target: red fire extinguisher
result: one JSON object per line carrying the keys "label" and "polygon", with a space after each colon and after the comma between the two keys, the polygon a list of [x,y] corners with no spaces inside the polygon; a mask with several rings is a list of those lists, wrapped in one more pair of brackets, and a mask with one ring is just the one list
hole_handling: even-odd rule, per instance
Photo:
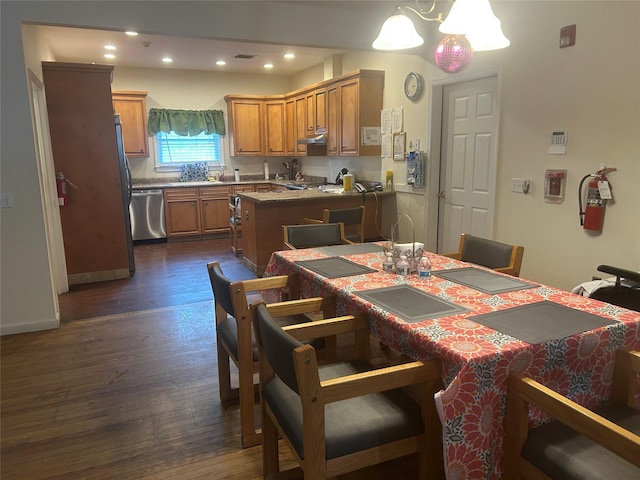
{"label": "red fire extinguisher", "polygon": [[[585,230],[599,232],[602,230],[603,226],[604,213],[607,200],[612,198],[610,191],[610,183],[606,177],[607,174],[616,170],[616,168],[603,168],[593,173],[589,174],[583,177],[579,185],[579,207],[580,223]],[[586,202],[586,206],[583,212],[583,195],[582,188],[584,183],[587,178],[591,178],[587,186]]]}
{"label": "red fire extinguisher", "polygon": [[59,172],[56,176],[56,182],[58,201],[59,206],[63,206],[67,205],[68,193],[67,184],[77,189],[75,185],[66,178],[62,172]]}

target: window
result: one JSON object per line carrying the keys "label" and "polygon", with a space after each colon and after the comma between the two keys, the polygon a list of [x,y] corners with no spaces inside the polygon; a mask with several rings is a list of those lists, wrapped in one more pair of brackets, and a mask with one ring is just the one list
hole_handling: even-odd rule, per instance
{"label": "window", "polygon": [[170,171],[179,170],[186,164],[206,162],[211,167],[218,167],[222,165],[223,161],[221,148],[222,144],[220,135],[215,133],[211,134],[201,133],[197,135],[189,136],[182,136],[174,133],[158,132],[156,136],[157,138],[157,161],[156,166],[158,170]]}

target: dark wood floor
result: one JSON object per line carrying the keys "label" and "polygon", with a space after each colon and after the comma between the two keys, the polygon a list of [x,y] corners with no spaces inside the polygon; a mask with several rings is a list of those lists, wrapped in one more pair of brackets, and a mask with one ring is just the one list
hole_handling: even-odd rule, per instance
{"label": "dark wood floor", "polygon": [[[1,337],[1,426],[0,477],[7,480],[66,479],[261,479],[261,447],[241,449],[239,435],[239,413],[237,404],[225,405],[219,402],[211,288],[206,270],[207,261],[219,260],[226,274],[233,279],[245,279],[253,276],[230,251],[227,239],[141,245],[135,247],[137,271],[132,279],[73,287],[70,292],[60,296],[61,326],[54,330]],[[412,458],[402,462],[359,472],[343,479],[415,478]]]}

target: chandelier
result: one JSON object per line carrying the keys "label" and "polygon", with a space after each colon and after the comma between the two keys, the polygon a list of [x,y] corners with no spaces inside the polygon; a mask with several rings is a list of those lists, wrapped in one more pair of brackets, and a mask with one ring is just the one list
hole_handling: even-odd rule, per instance
{"label": "chandelier", "polygon": [[418,47],[424,43],[424,39],[418,34],[412,21],[406,14],[405,10],[412,12],[424,21],[434,21],[440,23],[439,31],[448,35],[436,47],[435,60],[438,67],[449,73],[459,72],[469,65],[473,57],[473,52],[500,49],[509,46],[510,42],[502,31],[501,22],[494,14],[488,0],[454,0],[446,19],[442,13],[434,13],[436,6],[436,0],[432,1],[430,9],[425,11],[419,7],[419,0],[416,0],[416,8],[409,6],[395,7],[393,14],[383,23],[380,33],[372,45],[377,50],[402,50]]}

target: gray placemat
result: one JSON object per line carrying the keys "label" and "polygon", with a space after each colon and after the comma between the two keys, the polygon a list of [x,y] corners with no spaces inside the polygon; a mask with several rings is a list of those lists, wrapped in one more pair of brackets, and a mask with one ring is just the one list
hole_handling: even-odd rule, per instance
{"label": "gray placemat", "polygon": [[339,256],[355,254],[360,254],[382,252],[384,247],[373,243],[349,244],[321,247],[316,249],[330,256]]}
{"label": "gray placemat", "polygon": [[492,272],[472,267],[465,267],[454,269],[437,271],[431,272],[437,276],[449,280],[455,283],[461,284],[488,294],[496,294],[536,287],[540,285],[523,281],[513,277],[508,277]]}
{"label": "gray placemat", "polygon": [[326,258],[302,261],[296,261],[295,263],[314,272],[327,278],[337,278],[376,272],[376,269],[370,268],[340,257],[330,257]]}
{"label": "gray placemat", "polygon": [[469,309],[460,306],[427,293],[408,285],[400,285],[353,292],[356,295],[387,311],[392,313],[411,323],[417,322],[428,319],[433,319],[466,311]]}
{"label": "gray placemat", "polygon": [[578,310],[545,300],[540,302],[529,304],[500,311],[469,317],[473,321],[531,344],[536,344],[566,337],[597,328],[617,323],[616,321],[586,312]]}

